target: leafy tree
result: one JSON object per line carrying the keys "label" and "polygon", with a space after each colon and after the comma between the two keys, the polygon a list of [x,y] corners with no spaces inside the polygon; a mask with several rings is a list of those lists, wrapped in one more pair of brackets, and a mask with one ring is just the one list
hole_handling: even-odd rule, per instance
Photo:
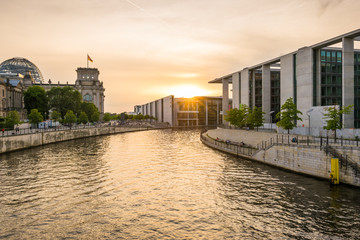
{"label": "leafy tree", "polygon": [[51,117],[54,121],[55,119],[55,122],[59,121],[61,118],[61,114],[58,112],[54,110],[51,114]]}
{"label": "leafy tree", "polygon": [[98,110],[96,106],[92,103],[86,102],[82,102],[81,105],[81,111],[85,112],[89,120],[90,118],[91,120],[91,116],[94,114],[92,113],[98,112]]}
{"label": "leafy tree", "polygon": [[38,110],[42,115],[45,119],[48,115],[49,107],[47,94],[43,87],[39,86],[30,86],[24,93],[24,99],[25,109],[26,109],[28,113],[30,113],[32,109],[38,109]]}
{"label": "leafy tree", "polygon": [[5,127],[8,128],[13,129],[15,125],[20,123],[20,119],[19,114],[18,112],[14,110],[15,111],[10,111],[5,119]]}
{"label": "leafy tree", "polygon": [[28,114],[28,118],[30,123],[38,125],[37,124],[43,121],[43,117],[41,113],[37,110],[39,109],[32,109],[30,114]]}
{"label": "leafy tree", "polygon": [[349,114],[351,111],[353,107],[353,105],[349,105],[349,106],[340,107],[338,110],[336,107],[329,107],[324,115],[324,119],[329,119],[327,120],[326,121],[327,125],[323,127],[325,128],[323,129],[329,130],[333,130],[335,134],[335,140],[336,138],[336,131],[337,129],[341,129],[343,127],[341,119],[343,114]]}
{"label": "leafy tree", "polygon": [[79,123],[87,124],[86,123],[88,122],[88,118],[86,113],[85,112],[81,112],[79,116],[79,120],[78,118]]}
{"label": "leafy tree", "polygon": [[91,121],[94,122],[98,122],[100,118],[100,113],[98,112],[94,112],[91,116]]}
{"label": "leafy tree", "polygon": [[63,118],[70,109],[73,113],[80,114],[81,110],[81,106],[82,98],[81,93],[76,90],[72,88],[67,86],[68,87],[54,87],[50,89],[47,93],[49,100],[49,104],[50,108],[60,113],[62,117]]}
{"label": "leafy tree", "polygon": [[248,109],[247,105],[241,105],[240,109],[234,108],[228,111],[227,110],[227,115],[225,116],[225,120],[229,122],[231,125],[242,128],[243,127],[245,126],[247,122],[246,121],[248,113]]}
{"label": "leafy tree", "polygon": [[258,127],[262,126],[264,122],[264,113],[261,108],[255,106],[253,110],[249,111],[248,117],[247,120],[248,123],[252,128],[255,127],[257,128],[257,132],[258,131]]}
{"label": "leafy tree", "polygon": [[104,122],[109,122],[110,121],[112,117],[110,113],[105,113],[103,119]]}
{"label": "leafy tree", "polygon": [[278,125],[277,126],[282,128],[288,131],[289,135],[289,131],[295,127],[295,121],[298,120],[302,121],[302,119],[297,115],[301,114],[302,116],[302,114],[297,108],[292,98],[288,98],[285,103],[281,106],[281,111],[276,114],[276,118],[280,119],[276,124]]}
{"label": "leafy tree", "polygon": [[70,124],[75,123],[77,119],[75,115],[72,110],[68,110],[66,114],[65,115],[64,119],[64,123]]}

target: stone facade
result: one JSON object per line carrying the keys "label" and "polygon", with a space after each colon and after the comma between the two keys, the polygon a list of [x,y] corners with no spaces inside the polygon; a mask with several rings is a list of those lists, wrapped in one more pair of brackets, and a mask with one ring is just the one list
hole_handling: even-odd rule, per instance
{"label": "stone facade", "polygon": [[105,94],[104,96],[105,89],[102,82],[99,79],[99,72],[97,68],[79,68],[76,70],[77,74],[77,79],[74,84],[69,84],[68,82],[65,84],[60,84],[60,82],[53,84],[50,79],[47,84],[40,83],[36,83],[31,80],[31,76],[27,75],[24,77],[25,89],[31,86],[37,85],[43,87],[47,91],[54,87],[63,87],[67,86],[72,87],[80,92],[82,96],[84,102],[89,102],[93,103],[99,110],[100,114],[104,114],[104,102]]}
{"label": "stone facade", "polygon": [[6,117],[9,112],[15,110],[19,112],[20,117],[22,120],[26,118],[26,112],[24,109],[24,100],[22,92],[23,88],[22,80],[23,76],[20,74],[13,74],[5,76],[0,74],[0,96],[1,100],[0,109],[0,117]]}

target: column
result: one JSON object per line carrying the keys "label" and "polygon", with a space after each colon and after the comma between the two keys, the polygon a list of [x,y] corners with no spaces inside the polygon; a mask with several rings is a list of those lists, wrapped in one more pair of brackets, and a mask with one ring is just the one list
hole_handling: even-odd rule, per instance
{"label": "column", "polygon": [[263,65],[262,68],[262,111],[265,112],[264,119],[265,117],[265,123],[270,123],[271,121],[270,122],[271,100],[271,80],[270,65]]}
{"label": "column", "polygon": [[297,122],[299,125],[306,124],[306,120],[307,118],[306,113],[313,105],[313,99],[314,95],[313,90],[313,48],[305,47],[298,50],[296,60],[296,66],[297,100],[297,109],[304,114],[299,116],[303,119],[303,122],[299,121]]}
{"label": "column", "polygon": [[228,122],[226,120],[225,122],[225,117],[227,114],[228,107],[229,103],[229,81],[228,79],[224,79],[222,80],[223,86],[223,91],[222,98],[223,96],[222,102],[223,122],[224,125],[227,126],[228,126]]}
{"label": "column", "polygon": [[208,100],[206,97],[205,102],[205,125],[208,126]]}
{"label": "column", "polygon": [[240,74],[241,73],[237,72],[233,74],[232,75],[232,104],[233,108],[237,108],[238,110],[240,103]]}
{"label": "column", "polygon": [[241,83],[240,90],[241,90],[240,97],[241,99],[240,104],[244,104],[249,105],[249,70],[246,68],[241,71],[241,80],[240,85]]}
{"label": "column", "polygon": [[[354,104],[354,38],[343,38],[343,42],[342,55],[343,59],[342,62],[342,102],[343,106],[346,106]],[[345,128],[354,128],[354,111],[350,112],[352,113],[343,115],[343,123]]]}

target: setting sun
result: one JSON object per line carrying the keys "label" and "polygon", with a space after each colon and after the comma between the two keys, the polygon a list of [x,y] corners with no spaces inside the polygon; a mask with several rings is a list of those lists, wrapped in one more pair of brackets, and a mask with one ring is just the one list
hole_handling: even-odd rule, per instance
{"label": "setting sun", "polygon": [[198,96],[203,96],[211,94],[211,92],[207,90],[201,88],[195,85],[182,85],[178,86],[174,86],[171,90],[170,92],[176,97],[193,98],[191,97]]}

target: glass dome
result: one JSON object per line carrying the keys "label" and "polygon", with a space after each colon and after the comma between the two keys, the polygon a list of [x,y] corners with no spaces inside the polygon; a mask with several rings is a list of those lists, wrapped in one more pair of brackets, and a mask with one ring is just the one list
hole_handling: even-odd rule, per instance
{"label": "glass dome", "polygon": [[30,61],[25,58],[20,58],[16,57],[11,59],[6,60],[0,64],[0,72],[11,73],[19,73],[25,76],[26,72],[30,71],[32,77],[35,81],[37,83],[42,83],[43,81],[43,77],[41,72],[37,66]]}

